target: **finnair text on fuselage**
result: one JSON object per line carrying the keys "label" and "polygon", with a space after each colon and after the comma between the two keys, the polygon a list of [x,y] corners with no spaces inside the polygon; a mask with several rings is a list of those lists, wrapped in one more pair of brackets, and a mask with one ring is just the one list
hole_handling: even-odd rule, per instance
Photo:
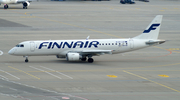
{"label": "finnair text on fuselage", "polygon": [[74,42],[72,41],[71,43],[65,42],[59,42],[61,43],[55,42],[45,42],[41,43],[38,49],[41,49],[45,47],[48,49],[52,49],[56,47],[57,49],[58,47],[58,49],[67,47],[70,48],[77,48],[75,47],[79,46],[79,48],[91,48],[93,45],[96,49],[98,46],[96,46],[100,43],[97,41],[90,41],[92,42],[88,41],[84,42],[80,41]]}
{"label": "finnair text on fuselage", "polygon": [[[47,48],[48,49],[52,49],[56,48],[61,49],[66,47],[71,48],[78,48],[76,47],[81,48],[89,48],[93,47],[98,48],[98,45],[101,43],[98,41],[86,41],[82,42],[84,41],[80,41],[74,42],[76,41],[69,42],[65,42],[61,41],[63,42],[44,42],[40,43],[39,47],[38,48],[38,49]],[[127,41],[117,41],[114,43],[118,43],[123,45],[121,46],[127,46]]]}

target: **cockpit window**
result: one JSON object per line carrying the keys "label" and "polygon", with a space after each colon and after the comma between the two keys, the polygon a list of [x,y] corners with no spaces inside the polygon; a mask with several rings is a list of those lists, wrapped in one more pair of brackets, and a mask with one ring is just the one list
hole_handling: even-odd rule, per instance
{"label": "cockpit window", "polygon": [[16,47],[19,47],[19,45],[16,45]]}
{"label": "cockpit window", "polygon": [[24,45],[23,44],[20,44],[16,45],[16,47],[24,47]]}
{"label": "cockpit window", "polygon": [[23,43],[22,45],[21,43],[20,47],[24,47]]}

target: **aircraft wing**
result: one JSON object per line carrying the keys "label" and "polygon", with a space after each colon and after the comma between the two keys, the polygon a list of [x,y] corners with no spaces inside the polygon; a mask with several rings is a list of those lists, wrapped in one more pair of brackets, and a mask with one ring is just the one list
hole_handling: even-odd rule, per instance
{"label": "aircraft wing", "polygon": [[97,56],[105,54],[112,54],[112,50],[84,50],[80,51],[74,51],[72,52],[76,52],[82,55],[88,55]]}

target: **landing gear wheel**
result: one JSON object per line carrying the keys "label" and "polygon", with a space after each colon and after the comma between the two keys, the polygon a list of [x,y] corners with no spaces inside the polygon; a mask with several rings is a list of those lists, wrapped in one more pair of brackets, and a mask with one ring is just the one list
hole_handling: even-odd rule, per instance
{"label": "landing gear wheel", "polygon": [[93,63],[94,59],[93,61],[93,58],[89,58],[88,61],[89,63]]}
{"label": "landing gear wheel", "polygon": [[28,56],[22,56],[25,57],[25,61],[26,63],[30,60],[28,60]]}
{"label": "landing gear wheel", "polygon": [[26,64],[28,61],[28,59],[25,59]]}
{"label": "landing gear wheel", "polygon": [[24,6],[23,9],[27,9],[27,6]]}
{"label": "landing gear wheel", "polygon": [[86,58],[82,58],[81,61],[86,61]]}
{"label": "landing gear wheel", "polygon": [[4,9],[7,9],[8,7],[8,5],[6,3],[4,6]]}

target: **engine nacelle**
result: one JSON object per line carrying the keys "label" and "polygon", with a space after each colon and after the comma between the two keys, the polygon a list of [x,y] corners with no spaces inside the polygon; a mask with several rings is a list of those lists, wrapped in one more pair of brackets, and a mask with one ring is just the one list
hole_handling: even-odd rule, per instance
{"label": "engine nacelle", "polygon": [[82,56],[78,53],[67,53],[66,56],[67,61],[79,61],[81,57]]}
{"label": "engine nacelle", "polygon": [[31,4],[27,1],[26,0],[23,4],[24,7],[26,7],[30,5]]}

